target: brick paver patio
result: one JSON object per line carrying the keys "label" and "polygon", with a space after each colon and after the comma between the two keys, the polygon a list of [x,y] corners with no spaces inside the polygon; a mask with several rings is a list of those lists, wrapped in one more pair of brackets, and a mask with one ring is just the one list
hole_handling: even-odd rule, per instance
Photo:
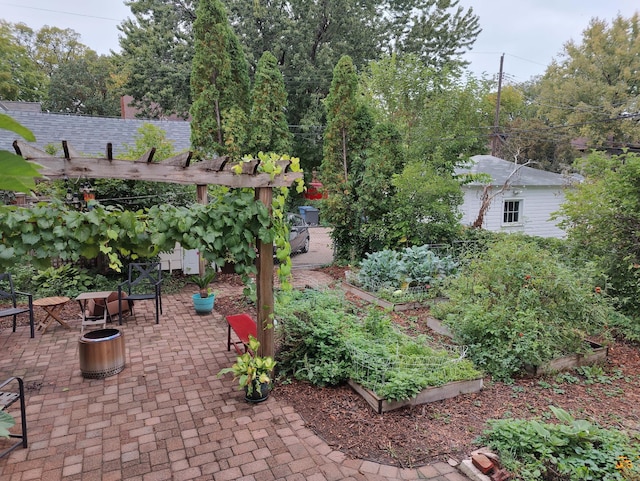
{"label": "brick paver patio", "polygon": [[[414,469],[403,469],[350,458],[333,449],[306,427],[295,411],[272,396],[264,403],[254,405],[246,403],[230,377],[218,378],[216,372],[234,362],[234,351],[226,351],[226,323],[219,313],[202,316],[195,314],[189,293],[163,296],[164,313],[159,325],[155,325],[153,309],[145,310],[140,302],[136,318],[129,318],[121,328],[126,344],[126,367],[121,373],[101,380],[86,379],[81,376],[77,347],[80,334],[80,319],[70,319],[71,331],[57,324],[30,340],[28,327],[0,331],[0,381],[12,376],[23,377],[26,387],[29,448],[19,448],[0,460],[0,479],[4,481],[48,480],[138,480],[142,481],[181,480],[313,480],[351,480],[426,479],[436,481],[466,481],[466,477],[445,462]],[[294,271],[295,284],[316,286],[325,281],[318,272]],[[217,296],[230,295],[223,290]]]}

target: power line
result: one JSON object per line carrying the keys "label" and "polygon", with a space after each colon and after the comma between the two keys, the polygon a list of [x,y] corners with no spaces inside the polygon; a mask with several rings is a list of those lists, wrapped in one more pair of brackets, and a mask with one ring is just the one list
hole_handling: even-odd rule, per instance
{"label": "power line", "polygon": [[92,18],[111,21],[119,22],[123,19],[112,18],[99,16],[94,15],[82,14],[74,12],[69,12],[58,10],[49,9],[9,3],[2,2],[0,5],[9,6],[19,8],[41,11],[52,13],[56,13],[76,16],[88,18]]}

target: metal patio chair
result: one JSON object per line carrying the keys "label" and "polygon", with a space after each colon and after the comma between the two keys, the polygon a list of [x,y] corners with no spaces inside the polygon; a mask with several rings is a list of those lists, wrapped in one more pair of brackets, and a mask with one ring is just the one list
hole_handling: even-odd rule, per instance
{"label": "metal patio chair", "polygon": [[[33,306],[33,295],[28,293],[22,292],[15,290],[12,278],[10,273],[0,273],[0,318],[13,316],[13,332],[16,332],[17,320],[17,315],[25,313],[29,313],[30,330],[31,338],[35,337],[34,315]],[[20,297],[27,297],[28,307],[19,307],[16,300]]]}
{"label": "metal patio chair", "polygon": [[[161,292],[162,274],[160,261],[151,263],[130,263],[129,268],[128,280],[118,285],[118,304],[119,324],[122,325],[123,312],[122,311],[122,301],[155,300],[156,325],[159,324],[159,317],[162,312],[162,299]],[[133,314],[134,311],[133,302],[130,302]],[[136,309],[141,305],[139,303],[135,303]],[[122,295],[126,292],[126,296]]]}

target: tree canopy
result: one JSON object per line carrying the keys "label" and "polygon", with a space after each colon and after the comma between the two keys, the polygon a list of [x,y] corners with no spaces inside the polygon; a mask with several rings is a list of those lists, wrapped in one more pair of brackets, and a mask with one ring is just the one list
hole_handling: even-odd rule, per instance
{"label": "tree canopy", "polygon": [[638,102],[640,90],[640,17],[637,13],[630,18],[625,18],[619,15],[610,23],[597,18],[592,19],[584,31],[581,42],[570,41],[565,44],[562,55],[549,66],[540,82],[540,90],[538,99],[539,115],[559,130],[565,130],[575,137],[588,138],[589,147],[600,147],[640,142],[640,127],[638,123]]}
{"label": "tree canopy", "polygon": [[[318,128],[325,124],[324,110],[321,100],[328,94],[332,70],[343,55],[349,55],[357,68],[391,51],[416,54],[426,63],[438,67],[445,65],[458,68],[464,65],[461,55],[469,48],[480,32],[478,20],[472,10],[460,7],[457,0],[386,2],[371,0],[360,2],[349,0],[336,3],[319,2],[315,0],[297,0],[293,2],[230,0],[225,2],[230,24],[244,50],[252,74],[256,72],[258,62],[264,52],[269,51],[273,54],[283,75],[289,100],[287,120],[294,128],[296,153],[304,152],[312,166],[319,166],[321,153],[318,149]],[[144,114],[166,115],[170,113],[186,114],[191,101],[189,93],[184,88],[188,81],[193,50],[193,23],[196,17],[197,0],[130,0],[129,4],[135,18],[126,20],[119,28],[122,32],[120,62],[129,75],[125,88],[136,100],[136,105],[143,107]]]}
{"label": "tree canopy", "polygon": [[580,162],[580,166],[586,177],[585,181],[566,193],[567,200],[561,208],[558,214],[562,226],[567,230],[569,243],[574,249],[578,257],[592,264],[600,275],[601,285],[613,297],[627,314],[636,315],[640,306],[640,238],[638,226],[640,226],[640,156],[632,153],[609,157],[602,152],[594,152]]}

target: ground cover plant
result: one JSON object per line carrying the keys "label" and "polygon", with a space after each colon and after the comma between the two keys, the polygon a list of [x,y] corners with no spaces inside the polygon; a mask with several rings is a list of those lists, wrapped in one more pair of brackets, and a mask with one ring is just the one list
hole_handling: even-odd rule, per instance
{"label": "ground cover plant", "polygon": [[449,301],[433,307],[433,314],[449,326],[460,344],[468,345],[470,357],[478,367],[503,380],[522,374],[527,366],[537,366],[556,357],[588,351],[588,344],[583,341],[590,336],[606,336],[608,324],[617,322],[622,316],[613,309],[601,289],[581,272],[564,264],[560,258],[523,237],[511,235],[497,240],[477,257],[466,264],[458,275],[450,281],[446,291]]}
{"label": "ground cover plant", "polygon": [[408,247],[400,251],[387,249],[367,254],[353,274],[347,279],[363,289],[373,293],[390,302],[405,302],[420,301],[437,297],[442,294],[442,287],[445,279],[457,271],[458,265],[451,256],[440,256],[427,245]]}
{"label": "ground cover plant", "polygon": [[489,428],[482,437],[482,441],[499,453],[502,464],[518,479],[529,481],[563,481],[594,480],[592,481],[635,480],[640,479],[640,449],[637,436],[635,438],[620,430],[603,428],[585,419],[577,419],[561,408],[549,406],[555,422],[546,422],[536,419],[501,419],[488,421]]}
{"label": "ground cover plant", "polygon": [[318,386],[337,385],[351,378],[388,400],[405,400],[413,397],[426,387],[442,385],[452,381],[475,379],[482,376],[459,350],[446,348],[425,335],[414,337],[408,335],[395,326],[388,314],[376,308],[360,309],[345,300],[343,292],[336,290],[321,291],[308,290],[289,293],[276,307],[278,339],[278,357],[281,374],[310,382]]}

